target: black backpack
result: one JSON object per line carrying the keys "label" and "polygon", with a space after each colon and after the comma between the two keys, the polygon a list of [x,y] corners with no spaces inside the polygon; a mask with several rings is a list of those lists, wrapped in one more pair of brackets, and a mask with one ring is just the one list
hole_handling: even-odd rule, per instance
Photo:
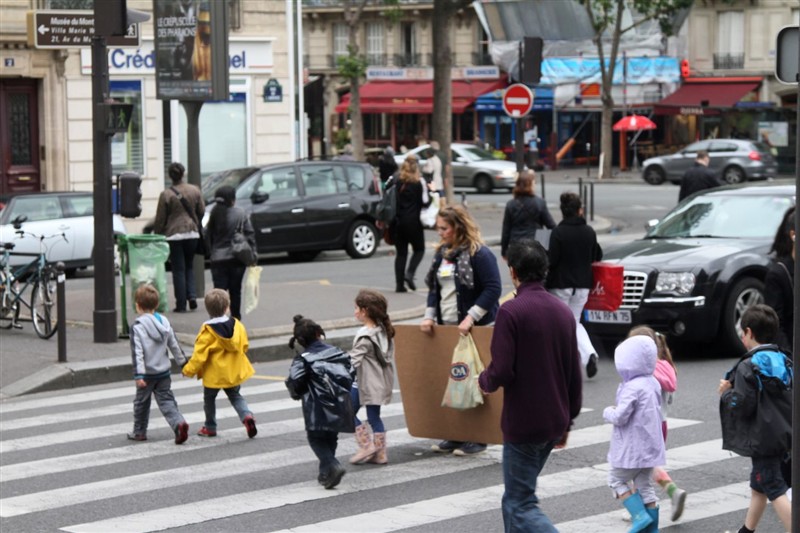
{"label": "black backpack", "polygon": [[376,217],[378,221],[388,224],[394,220],[397,214],[397,190],[395,177],[393,176],[386,182],[386,186],[380,203],[378,205],[376,211]]}

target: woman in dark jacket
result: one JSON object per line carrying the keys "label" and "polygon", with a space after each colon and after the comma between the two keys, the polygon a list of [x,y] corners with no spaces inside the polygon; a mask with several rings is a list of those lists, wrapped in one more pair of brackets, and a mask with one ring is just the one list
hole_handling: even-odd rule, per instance
{"label": "woman in dark jacket", "polygon": [[501,254],[504,259],[508,248],[511,241],[526,238],[535,238],[537,230],[542,227],[553,229],[556,225],[548,209],[545,201],[534,194],[535,176],[534,171],[525,171],[519,175],[513,190],[513,199],[508,202],[505,211],[502,228],[501,247]]}
{"label": "woman in dark jacket", "polygon": [[233,255],[232,240],[235,233],[240,230],[244,235],[254,252],[257,250],[254,231],[247,213],[242,209],[234,206],[236,190],[231,186],[220,186],[215,193],[216,204],[211,212],[206,230],[207,248],[210,252],[211,273],[214,287],[228,291],[231,299],[231,315],[241,321],[241,305],[242,283],[246,267],[251,265],[244,264]]}
{"label": "woman in dark jacket", "polygon": [[793,331],[793,314],[794,296],[793,292],[794,280],[794,265],[796,260],[795,233],[794,225],[795,207],[791,207],[785,214],[778,228],[770,252],[773,256],[765,280],[764,295],[766,304],[775,310],[779,318],[779,331],[776,343],[784,350],[792,351]]}
{"label": "woman in dark jacket", "polygon": [[384,151],[379,161],[379,174],[381,181],[385,184],[395,173],[398,169],[398,166],[394,159],[395,153],[392,147],[387,146]]}
{"label": "woman in dark jacket", "polygon": [[[420,220],[420,215],[422,208],[430,203],[430,198],[428,194],[428,185],[421,179],[417,157],[412,154],[405,159],[400,170],[399,179],[387,185],[397,187],[397,213],[393,225],[396,251],[395,266],[396,292],[407,292],[406,285],[414,292],[416,288],[414,279],[416,270],[423,258],[425,245],[424,229]],[[408,261],[408,247],[410,243],[413,251],[410,261]]]}

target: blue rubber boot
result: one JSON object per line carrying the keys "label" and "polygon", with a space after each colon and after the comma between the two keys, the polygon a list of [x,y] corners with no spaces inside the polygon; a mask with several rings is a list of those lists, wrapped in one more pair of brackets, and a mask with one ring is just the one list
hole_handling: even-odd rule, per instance
{"label": "blue rubber boot", "polygon": [[659,515],[659,508],[658,506],[654,508],[646,508],[647,513],[648,513],[652,520],[652,522],[649,527],[645,531],[644,529],[645,533],[658,533]]}
{"label": "blue rubber boot", "polygon": [[645,532],[653,521],[653,520],[645,507],[642,499],[639,493],[635,493],[623,501],[623,504],[630,514],[632,518],[632,526],[627,533]]}

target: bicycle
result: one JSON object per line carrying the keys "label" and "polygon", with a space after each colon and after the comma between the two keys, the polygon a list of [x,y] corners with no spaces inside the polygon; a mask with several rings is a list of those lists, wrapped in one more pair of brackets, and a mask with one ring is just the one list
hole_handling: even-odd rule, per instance
{"label": "bicycle", "polygon": [[[49,339],[54,335],[57,329],[56,285],[57,277],[54,265],[48,263],[46,258],[47,250],[45,240],[60,237],[67,241],[65,234],[61,233],[47,236],[34,234],[20,229],[18,223],[15,223],[16,233],[21,236],[27,234],[39,240],[40,253],[13,253],[14,243],[0,243],[2,247],[2,262],[0,262],[0,329],[22,329],[21,321],[32,321],[35,332],[41,339]],[[13,267],[9,263],[12,255],[36,257],[25,265]],[[31,319],[20,319],[20,311],[23,306],[30,310]],[[30,302],[23,297],[28,286],[32,286]]]}

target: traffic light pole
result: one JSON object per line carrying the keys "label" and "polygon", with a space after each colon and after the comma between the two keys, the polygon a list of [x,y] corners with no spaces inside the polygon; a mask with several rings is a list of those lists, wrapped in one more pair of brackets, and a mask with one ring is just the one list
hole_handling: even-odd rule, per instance
{"label": "traffic light pole", "polygon": [[[188,160],[186,165],[187,171],[187,182],[201,188],[201,166],[199,148],[199,115],[204,101],[181,101],[187,117],[187,154]],[[193,268],[195,281],[195,287],[198,298],[202,299],[205,293],[205,258],[201,255],[195,255],[194,258]]]}
{"label": "traffic light pole", "polygon": [[111,164],[110,139],[106,132],[107,124],[107,111],[106,104],[109,97],[109,76],[106,37],[95,35],[92,39],[92,91],[93,113],[93,175],[94,243],[93,257],[94,261],[94,297],[95,307],[93,313],[94,343],[112,343],[117,341],[117,317],[115,297],[114,252],[111,189]]}

